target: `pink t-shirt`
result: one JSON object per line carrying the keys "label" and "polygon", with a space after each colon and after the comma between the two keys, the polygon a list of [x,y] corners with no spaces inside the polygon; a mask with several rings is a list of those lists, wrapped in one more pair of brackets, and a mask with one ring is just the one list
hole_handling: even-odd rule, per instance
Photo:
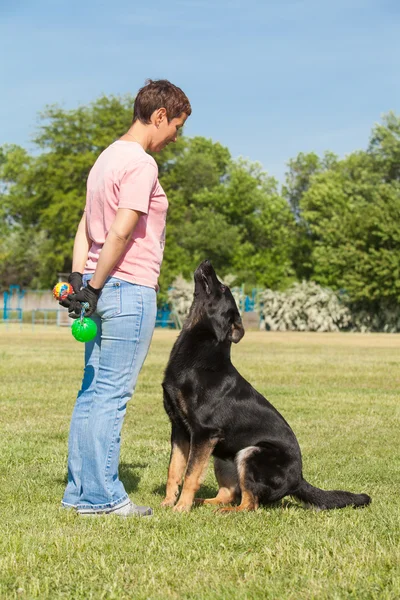
{"label": "pink t-shirt", "polygon": [[158,289],[158,281],[165,243],[165,230],[168,202],[165,194],[158,180],[158,167],[154,159],[146,153],[140,143],[118,140],[105,149],[98,158],[90,171],[87,183],[86,211],[88,234],[92,241],[84,273],[94,273],[100,252],[114,219],[118,208],[134,209],[144,213],[139,219],[125,252],[110,275],[134,283]]}

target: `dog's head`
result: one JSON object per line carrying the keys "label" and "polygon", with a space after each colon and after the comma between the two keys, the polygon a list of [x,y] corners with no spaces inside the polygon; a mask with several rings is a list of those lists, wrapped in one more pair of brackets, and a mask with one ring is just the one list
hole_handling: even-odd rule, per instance
{"label": "dog's head", "polygon": [[235,301],[229,288],[221,283],[218,279],[214,270],[209,260],[205,260],[199,265],[194,274],[195,287],[194,294],[194,298],[188,319],[184,326],[190,329],[199,323],[204,327],[211,330],[214,334],[218,342],[222,342],[226,341],[238,343],[244,335],[244,330],[241,318]]}

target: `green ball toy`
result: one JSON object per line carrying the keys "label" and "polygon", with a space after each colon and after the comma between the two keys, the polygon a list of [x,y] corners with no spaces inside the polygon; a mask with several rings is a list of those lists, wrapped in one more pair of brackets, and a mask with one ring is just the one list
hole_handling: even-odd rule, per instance
{"label": "green ball toy", "polygon": [[97,326],[95,322],[91,319],[84,316],[85,309],[89,307],[87,303],[82,303],[82,310],[80,318],[75,320],[72,325],[71,329],[73,337],[78,341],[83,342],[89,342],[96,336],[97,332]]}

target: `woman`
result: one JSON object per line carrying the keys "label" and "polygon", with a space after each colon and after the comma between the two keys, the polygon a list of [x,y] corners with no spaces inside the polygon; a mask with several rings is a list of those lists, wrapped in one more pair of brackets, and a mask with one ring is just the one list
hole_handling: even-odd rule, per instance
{"label": "woman", "polygon": [[81,301],[90,304],[85,314],[93,318],[98,328],[97,337],[86,345],[84,376],[73,413],[69,435],[68,482],[62,502],[63,507],[75,507],[80,515],[107,514],[149,516],[153,509],[136,505],[130,500],[118,475],[121,433],[127,402],[132,396],[139,373],[148,351],[155,325],[157,284],[165,243],[165,222],[168,204],[165,194],[158,181],[157,163],[146,151],[158,152],[177,139],[178,131],[191,113],[190,103],[183,91],[166,80],[150,81],[137,93],[134,105],[134,115],[131,127],[122,137],[104,150],[95,163],[88,176],[86,206],[75,237],[72,270],[69,280],[75,292],[62,304],[67,305],[71,318],[80,316]]}

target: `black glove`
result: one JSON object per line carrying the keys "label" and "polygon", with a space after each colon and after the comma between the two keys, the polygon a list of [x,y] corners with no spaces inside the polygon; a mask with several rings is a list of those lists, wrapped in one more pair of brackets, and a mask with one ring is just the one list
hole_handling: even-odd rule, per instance
{"label": "black glove", "polygon": [[[75,293],[77,293],[82,289],[83,285],[82,274],[78,272],[74,272],[70,274],[68,278],[68,282],[72,285],[74,292]],[[71,302],[68,297],[58,302],[61,306],[69,308],[71,303]]]}
{"label": "black glove", "polygon": [[75,293],[79,292],[82,289],[83,285],[82,274],[78,272],[74,272],[70,274],[68,278],[68,282],[72,285],[73,288]]}
{"label": "black glove", "polygon": [[80,317],[82,308],[82,303],[85,302],[89,304],[89,306],[85,311],[85,316],[88,317],[92,315],[95,311],[97,306],[98,299],[101,293],[101,288],[99,289],[93,288],[88,282],[85,288],[84,286],[81,290],[74,294],[70,294],[68,297],[70,304],[68,308],[69,317],[75,319]]}

